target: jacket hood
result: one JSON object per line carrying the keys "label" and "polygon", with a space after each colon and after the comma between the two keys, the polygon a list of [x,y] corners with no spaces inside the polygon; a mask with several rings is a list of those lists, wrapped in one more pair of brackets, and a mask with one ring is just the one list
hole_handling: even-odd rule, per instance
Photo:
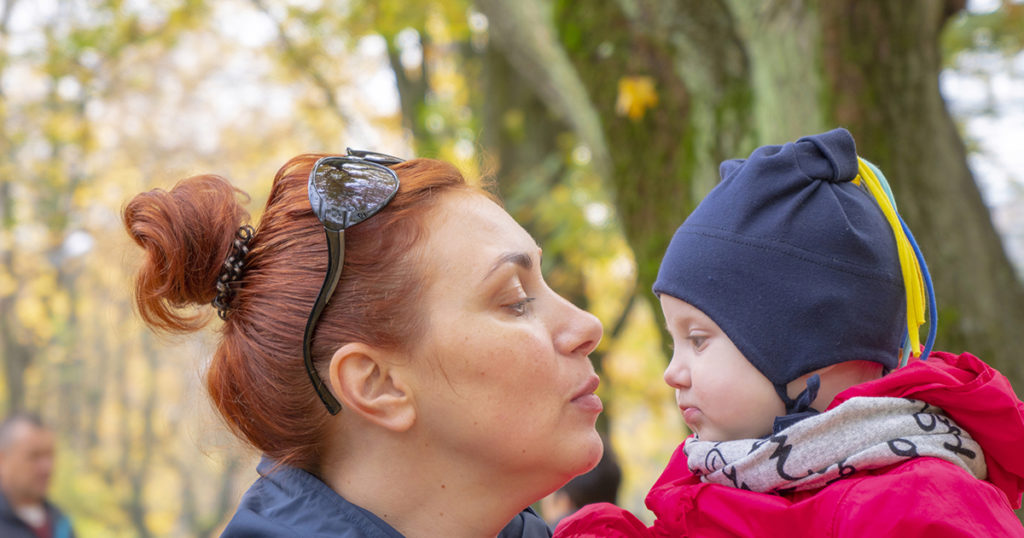
{"label": "jacket hood", "polygon": [[1024,416],[1024,403],[1017,398],[1008,379],[973,355],[965,353],[960,355],[935,351],[926,361],[913,360],[905,367],[894,371],[880,379],[852,387],[836,396],[829,408],[833,408],[853,397],[864,396],[881,396],[910,398],[924,401],[940,408],[980,444],[984,452],[989,475],[987,480],[1003,492],[1014,509],[1021,508],[1021,498],[1024,491]]}

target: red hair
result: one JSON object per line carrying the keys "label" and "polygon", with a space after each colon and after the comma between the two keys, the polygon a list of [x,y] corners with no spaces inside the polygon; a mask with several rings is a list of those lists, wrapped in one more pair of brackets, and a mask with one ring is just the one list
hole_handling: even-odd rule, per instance
{"label": "red hair", "polygon": [[[237,283],[217,349],[207,373],[207,388],[214,403],[232,430],[275,461],[317,472],[329,414],[315,393],[303,365],[302,339],[306,321],[326,273],[327,251],[323,227],[311,211],[307,193],[308,175],[319,155],[308,154],[293,158],[278,171],[264,212],[250,246],[241,280]],[[456,168],[442,161],[417,159],[392,166],[401,180],[398,194],[381,212],[345,231],[345,257],[340,281],[314,332],[313,357],[322,366],[339,346],[354,340],[389,349],[405,349],[422,334],[425,315],[417,305],[423,277],[412,248],[426,237],[425,218],[441,194],[455,190],[487,194],[484,190],[469,186]],[[237,199],[240,192],[219,176],[203,175],[181,180],[171,191],[154,190],[137,195],[125,206],[124,223],[130,235],[147,253],[138,274],[135,300],[142,318],[152,329],[172,333],[188,333],[199,329],[211,319],[211,314],[183,308],[208,305],[216,295],[216,283],[239,226],[249,217]]]}

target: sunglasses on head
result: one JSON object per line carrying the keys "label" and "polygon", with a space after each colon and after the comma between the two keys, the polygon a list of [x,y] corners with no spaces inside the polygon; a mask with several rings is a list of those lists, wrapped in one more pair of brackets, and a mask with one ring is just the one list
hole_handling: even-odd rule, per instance
{"label": "sunglasses on head", "polygon": [[403,162],[403,159],[384,154],[347,148],[347,155],[323,157],[314,164],[308,180],[308,196],[313,212],[323,225],[328,245],[328,265],[325,279],[309,316],[305,329],[303,347],[305,367],[314,388],[328,410],[333,416],[341,410],[341,405],[331,393],[315,369],[312,357],[312,338],[317,322],[332,296],[339,281],[344,260],[344,230],[373,216],[393,199],[399,188],[398,176],[389,166]]}

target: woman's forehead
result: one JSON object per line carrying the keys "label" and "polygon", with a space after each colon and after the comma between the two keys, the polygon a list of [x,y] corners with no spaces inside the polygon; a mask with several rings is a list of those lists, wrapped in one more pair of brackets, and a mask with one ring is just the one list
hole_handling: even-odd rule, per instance
{"label": "woman's forehead", "polygon": [[460,193],[455,196],[446,196],[435,209],[431,216],[424,254],[429,266],[433,265],[438,272],[456,274],[463,278],[481,280],[504,259],[524,255],[534,263],[540,263],[540,249],[532,237],[501,207],[483,195],[470,193]]}

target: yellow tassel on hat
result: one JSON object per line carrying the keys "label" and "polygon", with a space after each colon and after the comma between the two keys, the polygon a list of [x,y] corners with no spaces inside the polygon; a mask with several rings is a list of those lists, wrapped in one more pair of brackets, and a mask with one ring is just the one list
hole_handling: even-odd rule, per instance
{"label": "yellow tassel on hat", "polygon": [[862,158],[858,157],[858,176],[852,181],[856,184],[864,185],[877,202],[894,233],[905,287],[907,312],[908,346],[915,357],[920,356],[921,348],[919,329],[926,321],[926,312],[928,301],[920,264],[914,248],[908,238],[896,209],[896,205],[887,181],[876,167]]}

